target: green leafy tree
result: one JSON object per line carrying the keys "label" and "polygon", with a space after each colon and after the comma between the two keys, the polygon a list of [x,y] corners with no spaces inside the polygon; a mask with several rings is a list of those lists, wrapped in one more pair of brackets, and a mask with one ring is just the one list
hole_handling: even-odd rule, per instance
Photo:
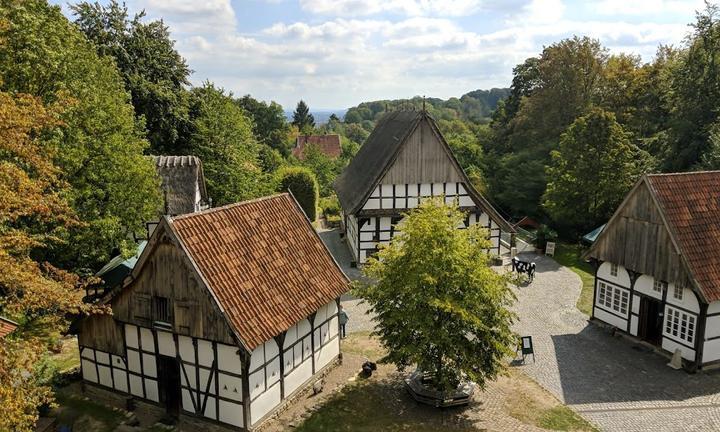
{"label": "green leafy tree", "polygon": [[290,147],[288,138],[290,131],[282,106],[274,102],[269,104],[257,100],[248,95],[236,100],[237,102],[246,112],[250,114],[253,120],[253,132],[258,142],[266,145],[279,152],[282,156],[287,157],[290,153]]}
{"label": "green leafy tree", "polygon": [[710,146],[710,134],[718,118],[718,102],[720,95],[720,11],[717,5],[708,2],[704,11],[698,12],[693,28],[693,32],[688,39],[681,60],[672,72],[671,91],[671,106],[670,149],[663,167],[669,170],[684,170],[698,164]]}
{"label": "green leafy tree", "polygon": [[271,190],[271,184],[260,168],[259,147],[252,133],[252,121],[225,91],[208,82],[201,86],[191,90],[190,107],[191,129],[188,142],[184,147],[192,154],[198,156],[203,162],[203,168],[207,183],[208,192],[215,205],[222,205],[260,196]]}
{"label": "green leafy tree", "polygon": [[293,119],[292,124],[298,128],[302,134],[310,134],[315,126],[315,122],[314,117],[310,112],[309,108],[306,103],[302,100],[300,100],[297,105],[295,110],[293,114]]}
{"label": "green leafy tree", "polygon": [[102,56],[109,56],[114,60],[123,78],[125,85],[131,96],[136,115],[144,121],[152,152],[158,154],[177,154],[182,151],[177,144],[187,125],[187,92],[183,86],[189,85],[188,79],[190,71],[185,61],[175,49],[168,27],[161,21],[143,22],[144,10],[130,19],[125,5],[112,0],[107,6],[99,3],[82,2],[72,6],[71,9],[76,18],[75,22],[83,32],[96,46],[98,53]]}
{"label": "green leafy tree", "polygon": [[558,150],[552,151],[552,163],[547,169],[548,184],[543,204],[557,226],[568,227],[576,232],[584,232],[604,222],[609,218],[640,175],[642,166],[637,160],[642,160],[642,154],[630,141],[620,125],[616,122],[614,114],[595,109],[586,115],[577,119],[562,136]]}
{"label": "green leafy tree", "polygon": [[319,197],[317,180],[311,170],[303,167],[282,167],[276,174],[277,190],[283,192],[290,191],[298,202],[310,221],[315,221],[317,214],[317,210]]}
{"label": "green leafy tree", "polygon": [[487,231],[476,225],[462,231],[456,228],[464,222],[465,214],[439,200],[426,200],[400,223],[395,241],[380,250],[377,259],[373,258],[365,265],[364,272],[372,282],[356,286],[356,293],[368,302],[370,309],[377,317],[376,335],[387,350],[387,355],[381,361],[395,363],[401,370],[414,365],[432,375],[434,384],[439,390],[454,389],[463,375],[477,383],[481,388],[503,370],[508,355],[512,354],[517,339],[511,330],[514,315],[509,309],[514,299],[506,278],[493,270],[489,265],[490,256],[482,250],[490,246]]}
{"label": "green leafy tree", "polygon": [[82,302],[82,281],[75,275],[59,269],[37,258],[43,251],[56,245],[64,231],[80,223],[65,199],[68,184],[60,179],[61,170],[53,163],[53,150],[40,137],[45,133],[51,133],[57,126],[66,101],[62,100],[46,107],[39,98],[24,94],[0,92],[0,202],[0,315],[18,319],[22,324],[10,335],[0,338],[0,404],[2,411],[0,418],[0,431],[34,431],[40,405],[52,403],[53,396],[41,359],[47,355],[51,336],[67,329],[67,315],[91,311],[91,306]]}
{"label": "green leafy tree", "polygon": [[[517,215],[529,214],[537,216],[545,186],[544,168],[549,162],[549,153],[557,147],[561,133],[577,118],[587,112],[600,97],[603,80],[603,68],[607,60],[607,50],[595,39],[575,37],[561,41],[545,48],[537,60],[527,60],[515,69],[512,92],[502,113],[498,114],[495,125],[497,141],[491,146],[488,165],[495,168],[489,174],[488,183],[493,196],[500,205]],[[523,181],[518,181],[517,172],[522,172]]]}
{"label": "green leafy tree", "polygon": [[31,94],[38,97],[47,105],[66,99],[67,105],[60,116],[60,124],[42,136],[54,154],[54,163],[62,170],[58,177],[69,184],[67,198],[78,219],[83,222],[57,234],[66,241],[43,253],[45,259],[66,269],[97,268],[119,250],[129,251],[135,248],[131,233],[144,231],[146,221],[155,218],[161,202],[158,179],[151,161],[142,156],[148,145],[135,121],[132,106],[121,77],[111,58],[98,56],[94,47],[77,28],[64,17],[59,7],[49,5],[43,0],[0,0],[0,20],[8,23],[0,29],[0,72],[0,91]]}

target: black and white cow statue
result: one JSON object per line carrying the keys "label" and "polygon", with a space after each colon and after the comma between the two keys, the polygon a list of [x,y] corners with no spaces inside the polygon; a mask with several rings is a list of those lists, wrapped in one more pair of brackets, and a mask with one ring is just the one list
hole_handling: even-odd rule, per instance
{"label": "black and white cow statue", "polygon": [[529,262],[523,261],[516,257],[512,257],[512,271],[520,273],[526,273],[528,276],[530,284],[533,281],[535,272],[536,266],[534,262]]}

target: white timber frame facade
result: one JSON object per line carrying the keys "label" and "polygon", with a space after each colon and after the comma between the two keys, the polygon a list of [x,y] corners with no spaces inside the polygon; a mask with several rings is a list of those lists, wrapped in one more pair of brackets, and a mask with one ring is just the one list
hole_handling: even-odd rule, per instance
{"label": "white timber frame facade", "polygon": [[380,245],[391,241],[404,214],[419,206],[423,199],[442,198],[448,203],[455,203],[467,215],[461,229],[477,224],[487,229],[491,245],[489,253],[501,255],[501,231],[515,233],[513,229],[475,189],[453,155],[433,119],[425,112],[399,112],[387,113],[378,123],[375,129],[358,153],[335,183],[335,188],[341,203],[343,228],[348,246],[356,263],[363,265],[371,255],[377,252]]}
{"label": "white timber frame facade", "polygon": [[[287,316],[301,316],[289,327],[268,326],[264,331],[273,334],[262,342],[250,344],[228,315],[239,315],[238,307],[226,300],[218,287],[209,289],[202,265],[196,264],[169,217],[160,222],[134,269],[123,285],[107,295],[103,301],[112,308],[113,315],[94,315],[80,321],[77,328],[83,380],[87,383],[164,407],[169,414],[194,416],[241,430],[252,430],[336,361],[340,353],[339,321],[338,317],[340,294],[348,289],[347,280],[340,269],[334,274],[340,287],[332,294],[324,294],[325,303],[307,313],[290,310]],[[298,206],[296,214],[312,229]],[[284,194],[273,199],[295,200]],[[338,266],[332,259],[326,266]],[[303,298],[310,294],[298,293]],[[268,301],[260,299],[260,305]]]}
{"label": "white timber frame facade", "polygon": [[[686,369],[692,371],[720,363],[720,297],[714,281],[704,273],[713,267],[706,257],[712,246],[695,242],[715,242],[714,222],[720,214],[720,204],[717,199],[717,187],[720,183],[720,172],[699,172],[682,174],[656,174],[643,176],[629,193],[585,256],[594,265],[595,273],[592,318],[615,327],[625,333],[656,346],[670,354],[680,351]],[[694,193],[690,193],[684,188],[691,188]]]}

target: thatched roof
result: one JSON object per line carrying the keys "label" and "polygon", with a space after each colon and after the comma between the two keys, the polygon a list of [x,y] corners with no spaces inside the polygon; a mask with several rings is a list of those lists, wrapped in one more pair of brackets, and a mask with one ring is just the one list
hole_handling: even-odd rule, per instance
{"label": "thatched roof", "polygon": [[201,160],[195,156],[152,156],[158,174],[161,178],[164,198],[164,214],[174,216],[189,213],[196,211],[195,205],[197,188],[199,187],[201,204],[205,205],[209,204]]}

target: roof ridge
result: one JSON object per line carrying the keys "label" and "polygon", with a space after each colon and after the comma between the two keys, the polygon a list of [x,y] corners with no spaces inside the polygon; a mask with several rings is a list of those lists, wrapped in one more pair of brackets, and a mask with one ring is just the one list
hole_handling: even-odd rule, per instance
{"label": "roof ridge", "polygon": [[282,192],[275,194],[251,199],[234,203],[228,204],[223,206],[210,208],[205,210],[200,211],[176,216],[169,218],[172,220],[188,219],[193,217],[222,211],[258,202],[289,196],[289,192]]}
{"label": "roof ridge", "polygon": [[662,177],[677,176],[686,175],[703,174],[716,173],[720,174],[720,170],[702,170],[700,171],[677,172],[667,173],[646,173],[645,175],[648,177]]}

